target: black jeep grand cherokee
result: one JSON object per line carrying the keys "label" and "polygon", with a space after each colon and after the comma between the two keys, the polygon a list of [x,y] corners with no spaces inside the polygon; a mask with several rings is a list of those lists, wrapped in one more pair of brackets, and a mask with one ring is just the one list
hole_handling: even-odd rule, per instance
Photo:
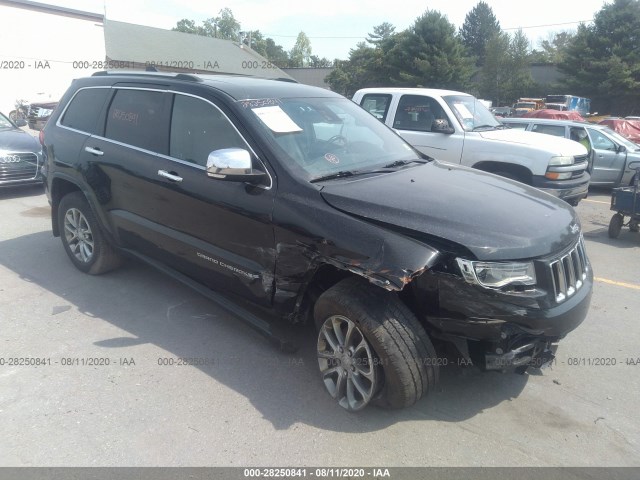
{"label": "black jeep grand cherokee", "polygon": [[103,72],[72,83],[44,131],[46,189],[52,208],[52,227],[76,268],[94,275],[117,267],[122,252],[138,257],[216,300],[273,339],[282,339],[270,317],[281,317],[293,323],[312,318],[317,328],[317,354],[321,378],[332,397],[344,408],[357,411],[370,403],[391,407],[408,407],[436,385],[440,363],[431,340],[454,343],[462,356],[485,370],[520,371],[552,360],[555,343],[582,322],[588,312],[593,280],[576,214],[568,204],[525,185],[476,170],[441,163],[424,157],[355,103],[329,91],[283,81],[223,76]]}

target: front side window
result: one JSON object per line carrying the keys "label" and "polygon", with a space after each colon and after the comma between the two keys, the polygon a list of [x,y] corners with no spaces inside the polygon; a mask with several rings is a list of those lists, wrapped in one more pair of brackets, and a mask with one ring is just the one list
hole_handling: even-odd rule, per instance
{"label": "front side window", "polygon": [[222,112],[211,104],[200,99],[183,95],[175,95],[172,117],[169,150],[169,155],[174,158],[204,166],[210,153],[215,150],[230,148],[240,148],[247,149],[246,144],[234,127]]}
{"label": "front side window", "polygon": [[167,113],[167,107],[170,96],[164,92],[127,89],[119,89],[112,100],[107,116],[105,136],[110,139],[140,148],[163,154],[167,153],[169,117]]}
{"label": "front side window", "polygon": [[591,138],[591,142],[594,149],[602,150],[617,151],[615,143],[605,136],[605,135],[594,129],[589,129],[589,134]]}
{"label": "front side window", "polygon": [[97,120],[100,113],[111,90],[108,88],[87,88],[78,91],[71,101],[64,114],[61,120],[61,125],[92,134],[97,134]]}
{"label": "front side window", "polygon": [[447,119],[442,109],[436,101],[430,97],[414,95],[403,95],[399,101],[397,110],[393,125],[395,129],[427,132],[431,131],[432,124],[435,119]]}

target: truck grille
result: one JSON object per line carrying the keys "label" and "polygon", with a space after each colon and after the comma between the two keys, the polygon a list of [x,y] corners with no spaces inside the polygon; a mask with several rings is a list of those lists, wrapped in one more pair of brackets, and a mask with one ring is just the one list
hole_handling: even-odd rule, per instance
{"label": "truck grille", "polygon": [[583,285],[587,277],[589,266],[584,245],[584,241],[582,235],[575,246],[568,252],[560,257],[550,262],[549,266],[551,273],[554,295],[557,303],[561,303],[577,292]]}
{"label": "truck grille", "polygon": [[588,155],[583,155],[585,156],[576,156],[574,160],[574,164],[577,165],[582,165],[583,167],[582,169],[578,170],[572,172],[572,178],[576,178],[582,175],[583,175],[584,171],[587,170],[588,166]]}
{"label": "truck grille", "polygon": [[0,183],[7,182],[25,180],[35,179],[38,173],[38,160],[36,155],[32,153],[15,153],[0,157]]}

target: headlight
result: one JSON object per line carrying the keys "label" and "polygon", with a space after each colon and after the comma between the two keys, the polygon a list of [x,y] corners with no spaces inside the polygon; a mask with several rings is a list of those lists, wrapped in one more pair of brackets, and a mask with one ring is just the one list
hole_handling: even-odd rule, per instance
{"label": "headlight", "polygon": [[465,280],[469,283],[476,284],[489,288],[500,288],[508,284],[529,285],[535,285],[536,279],[534,266],[532,262],[487,262],[473,261],[457,258],[458,265]]}
{"label": "headlight", "polygon": [[572,156],[555,156],[550,159],[549,164],[551,166],[571,165],[574,164],[574,157]]}

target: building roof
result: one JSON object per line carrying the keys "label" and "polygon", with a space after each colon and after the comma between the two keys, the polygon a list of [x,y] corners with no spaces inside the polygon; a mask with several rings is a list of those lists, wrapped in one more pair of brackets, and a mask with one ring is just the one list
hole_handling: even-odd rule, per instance
{"label": "building roof", "polygon": [[236,42],[197,35],[105,19],[104,25],[105,47],[107,60],[115,62],[133,62],[139,68],[153,63],[159,71],[167,71],[223,73],[238,75],[251,75],[267,78],[292,78],[284,72],[273,66],[269,61],[246,46]]}
{"label": "building roof", "polygon": [[37,2],[29,0],[0,0],[0,5],[4,5],[16,8],[57,15],[102,23],[104,18],[103,14],[90,12],[54,5]]}

